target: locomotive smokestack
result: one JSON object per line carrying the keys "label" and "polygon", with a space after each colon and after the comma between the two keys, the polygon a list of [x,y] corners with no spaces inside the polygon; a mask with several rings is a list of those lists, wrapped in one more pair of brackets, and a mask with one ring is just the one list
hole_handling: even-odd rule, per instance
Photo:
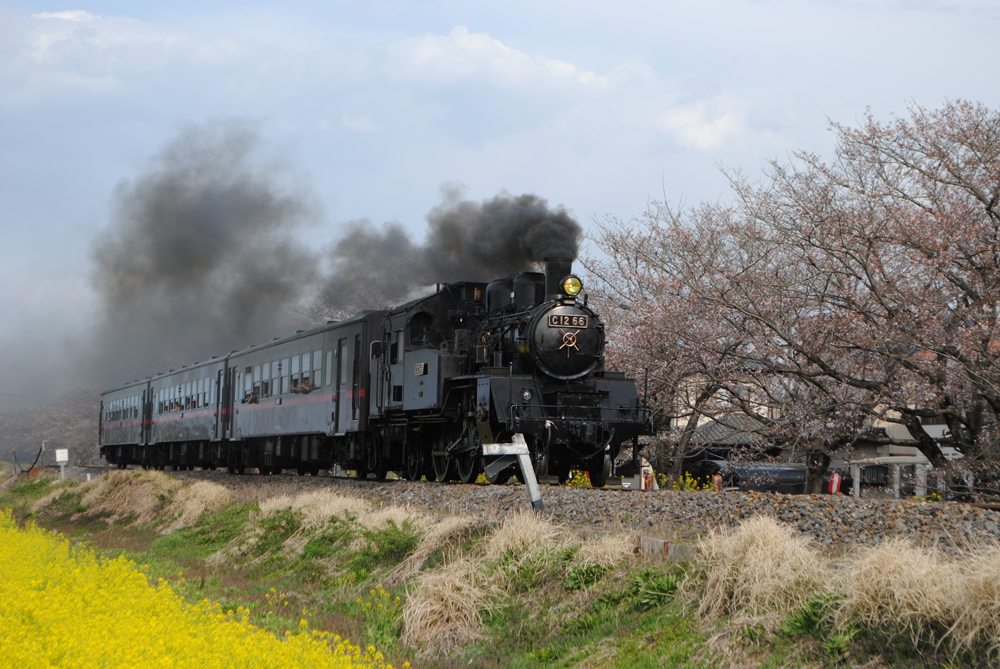
{"label": "locomotive smokestack", "polygon": [[546,297],[546,301],[558,299],[562,295],[561,284],[564,278],[572,273],[572,259],[545,258],[544,262]]}

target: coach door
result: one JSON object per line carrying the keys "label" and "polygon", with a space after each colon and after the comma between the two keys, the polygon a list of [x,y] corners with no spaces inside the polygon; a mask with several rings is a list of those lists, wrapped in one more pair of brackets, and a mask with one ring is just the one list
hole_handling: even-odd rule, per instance
{"label": "coach door", "polygon": [[152,411],[152,406],[151,391],[148,389],[143,391],[142,398],[140,425],[140,431],[139,444],[144,445],[148,444],[151,425]]}
{"label": "coach door", "polygon": [[233,367],[227,367],[224,372],[220,372],[220,378],[221,384],[219,392],[219,400],[217,404],[221,409],[219,412],[219,419],[221,426],[221,439],[228,439],[232,437],[233,414],[233,398],[234,394],[236,369]]}
{"label": "coach door", "polygon": [[334,432],[339,433],[344,432],[348,423],[344,416],[345,408],[350,406],[345,396],[347,390],[348,348],[348,338],[340,338],[337,344],[336,360],[335,393],[334,392],[335,404],[334,412],[335,416]]}
{"label": "coach door", "polygon": [[223,430],[223,412],[221,409],[222,405],[224,370],[220,369],[217,373],[217,377],[213,382],[213,386],[211,398],[212,403],[215,409],[214,439],[218,440],[222,438]]}

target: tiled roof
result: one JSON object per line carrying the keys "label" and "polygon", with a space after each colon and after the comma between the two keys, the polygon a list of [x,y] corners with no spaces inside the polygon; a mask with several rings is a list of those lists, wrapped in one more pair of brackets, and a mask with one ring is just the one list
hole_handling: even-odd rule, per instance
{"label": "tiled roof", "polygon": [[745,414],[732,414],[711,419],[706,423],[699,426],[692,437],[692,443],[705,445],[712,444],[738,446],[763,446],[765,442],[758,433],[765,426],[758,420]]}

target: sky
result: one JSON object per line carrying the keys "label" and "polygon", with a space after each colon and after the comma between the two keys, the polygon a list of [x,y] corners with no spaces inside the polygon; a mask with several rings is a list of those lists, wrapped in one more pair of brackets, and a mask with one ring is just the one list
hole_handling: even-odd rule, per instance
{"label": "sky", "polygon": [[787,161],[796,149],[829,156],[833,146],[827,123],[856,124],[869,107],[880,121],[906,114],[907,104],[935,107],[947,100],[968,99],[995,108],[1000,104],[1000,72],[994,37],[1000,33],[1000,0],[807,0],[464,2],[445,0],[322,0],[269,3],[215,1],[148,3],[85,1],[72,3],[0,2],[0,412],[89,382],[71,363],[93,335],[102,310],[94,258],[125,191],[158,168],[157,156],[183,133],[221,120],[250,124],[258,135],[254,163],[278,175],[284,186],[308,195],[310,216],[294,233],[305,248],[326,248],[354,221],[397,222],[419,240],[428,227],[426,218],[448,191],[479,202],[503,192],[534,194],[568,210],[587,230],[606,216],[628,219],[640,215],[652,199],[688,205],[730,198],[723,168],[757,174],[769,160]]}

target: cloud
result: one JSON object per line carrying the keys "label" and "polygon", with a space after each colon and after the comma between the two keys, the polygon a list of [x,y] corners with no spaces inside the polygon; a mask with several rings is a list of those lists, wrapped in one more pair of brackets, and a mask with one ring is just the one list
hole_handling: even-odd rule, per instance
{"label": "cloud", "polygon": [[69,10],[71,11],[49,12],[41,12],[32,15],[33,17],[43,19],[56,19],[77,22],[88,22],[100,17],[98,17],[84,10]]}
{"label": "cloud", "polygon": [[714,149],[728,139],[747,131],[742,112],[732,109],[713,110],[709,104],[702,102],[672,108],[661,116],[661,128],[683,145],[700,150]]}
{"label": "cloud", "polygon": [[377,131],[379,128],[366,114],[358,117],[351,117],[344,113],[341,118],[341,125],[348,130],[360,132],[368,132]]}
{"label": "cloud", "polygon": [[39,13],[27,16],[5,11],[0,22],[0,43],[4,44],[0,70],[0,106],[36,105],[54,97],[72,96],[75,103],[80,95],[101,97],[122,92],[127,82],[159,68],[189,51],[189,40],[177,29],[123,17],[105,17],[81,10]]}
{"label": "cloud", "polygon": [[389,46],[389,60],[385,68],[394,77],[415,81],[445,83],[484,81],[501,88],[514,89],[532,85],[569,85],[604,88],[608,85],[608,78],[588,70],[581,70],[571,63],[541,56],[532,56],[507,46],[487,33],[471,33],[466,26],[458,25],[446,36],[428,34],[419,37],[404,39]]}

